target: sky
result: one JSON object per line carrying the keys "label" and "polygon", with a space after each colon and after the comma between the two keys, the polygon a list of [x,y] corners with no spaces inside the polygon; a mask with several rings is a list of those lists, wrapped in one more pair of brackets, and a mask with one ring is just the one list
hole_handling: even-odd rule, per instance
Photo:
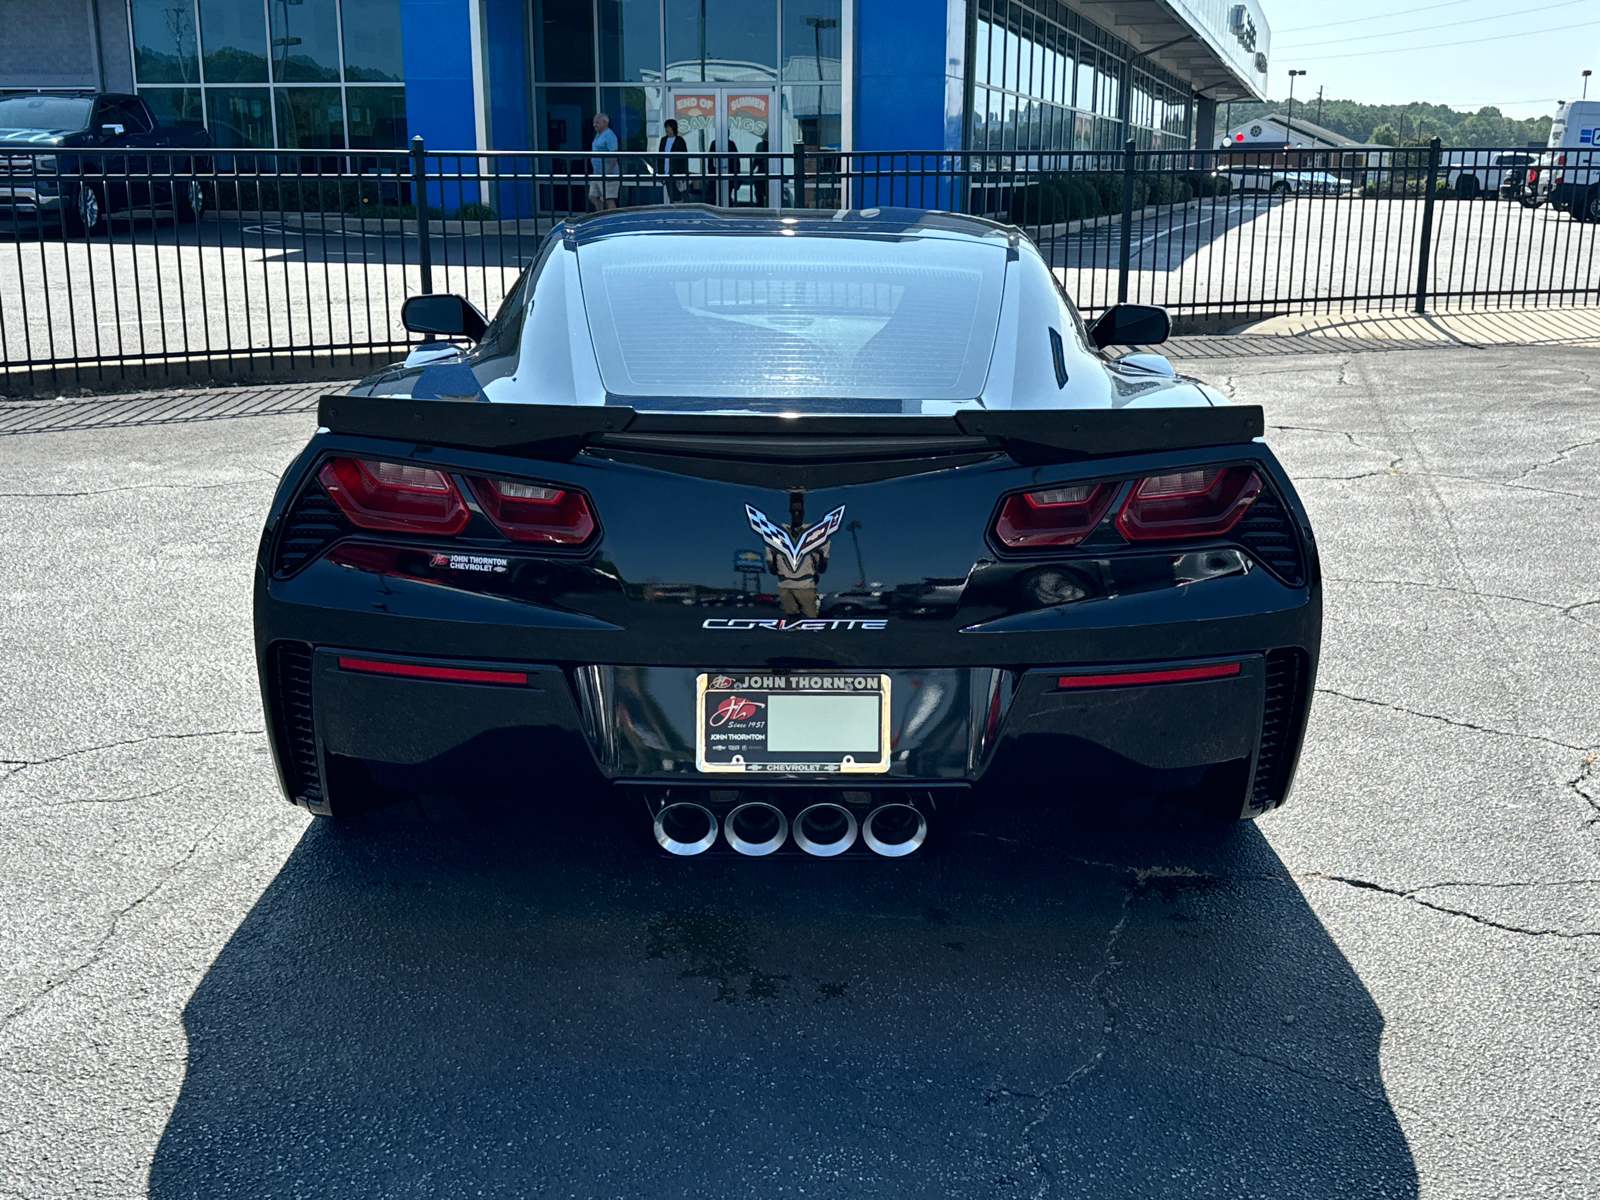
{"label": "sky", "polygon": [[[1283,100],[1288,94],[1288,69],[1304,69],[1308,74],[1293,81],[1296,101],[1325,88],[1327,97],[1370,103],[1431,102],[1471,111],[1493,104],[1509,117],[1524,119],[1552,113],[1557,99],[1578,99],[1583,91],[1582,69],[1600,70],[1600,0],[1339,0],[1260,0],[1271,29],[1270,97]],[[1590,79],[1591,98],[1600,98],[1600,75]]]}

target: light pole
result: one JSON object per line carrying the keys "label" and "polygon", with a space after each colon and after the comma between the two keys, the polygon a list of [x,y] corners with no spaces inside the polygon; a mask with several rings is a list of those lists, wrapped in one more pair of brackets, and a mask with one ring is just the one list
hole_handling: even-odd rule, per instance
{"label": "light pole", "polygon": [[1286,123],[1285,168],[1289,168],[1289,152],[1292,147],[1292,119],[1294,80],[1296,76],[1304,76],[1307,72],[1303,70],[1290,69],[1288,73],[1289,77],[1289,88],[1288,111]]}
{"label": "light pole", "polygon": [[1581,72],[1583,83],[1583,93],[1582,98],[1586,100],[1587,84],[1593,71],[1586,69]]}
{"label": "light pole", "polygon": [[817,138],[819,148],[822,144],[822,126],[824,102],[823,72],[820,50],[820,34],[823,29],[835,29],[838,25],[838,18],[814,16],[809,15],[804,18],[805,23],[814,30],[815,58],[818,74]]}

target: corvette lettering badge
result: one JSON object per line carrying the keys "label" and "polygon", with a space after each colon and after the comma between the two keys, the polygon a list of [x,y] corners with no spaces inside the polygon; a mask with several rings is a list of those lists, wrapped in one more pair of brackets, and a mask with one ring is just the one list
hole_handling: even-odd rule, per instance
{"label": "corvette lettering badge", "polygon": [[720,631],[745,631],[764,629],[780,632],[800,631],[813,632],[844,630],[883,631],[887,625],[887,618],[801,618],[797,619],[781,618],[708,618],[702,621],[702,629]]}
{"label": "corvette lettering badge", "polygon": [[763,512],[746,503],[746,512],[752,528],[761,536],[764,542],[787,560],[791,570],[798,570],[801,560],[808,554],[824,545],[841,526],[846,506],[841,506],[826,515],[822,520],[805,531],[796,542],[787,531],[774,523]]}

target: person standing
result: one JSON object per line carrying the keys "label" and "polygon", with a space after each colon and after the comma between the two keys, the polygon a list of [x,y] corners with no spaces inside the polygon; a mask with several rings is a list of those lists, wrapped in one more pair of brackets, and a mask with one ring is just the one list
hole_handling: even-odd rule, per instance
{"label": "person standing", "polygon": [[[668,203],[678,203],[683,198],[688,170],[687,158],[662,157],[659,173],[664,177]],[[668,118],[663,124],[665,132],[658,145],[658,151],[665,155],[686,154],[688,148],[685,139],[680,136],[677,120]]]}
{"label": "person standing", "polygon": [[611,129],[608,114],[598,112],[593,119],[594,136],[590,151],[595,155],[590,160],[591,173],[588,188],[588,198],[593,211],[616,209],[620,190],[620,164],[617,154],[619,147],[617,136]]}

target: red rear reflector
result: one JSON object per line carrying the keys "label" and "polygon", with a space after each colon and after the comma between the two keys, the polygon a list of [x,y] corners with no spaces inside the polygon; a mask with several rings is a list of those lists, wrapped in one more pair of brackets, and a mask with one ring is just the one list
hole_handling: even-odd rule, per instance
{"label": "red rear reflector", "polygon": [[485,512],[499,529],[514,540],[559,545],[578,545],[587,540],[594,531],[596,523],[587,497],[579,491],[509,480],[476,477],[470,480],[474,493]]}
{"label": "red rear reflector", "polygon": [[321,469],[318,479],[351,522],[361,528],[416,533],[451,535],[459,532],[470,520],[470,513],[448,474],[412,464],[350,458],[333,458]]}
{"label": "red rear reflector", "polygon": [[1118,485],[1113,482],[1089,485],[1066,485],[1012,495],[1005,502],[995,523],[995,536],[1006,547],[1014,549],[1050,546],[1069,546],[1078,544],[1097,526],[1112,502]]}
{"label": "red rear reflector", "polygon": [[1148,684],[1170,683],[1236,676],[1242,671],[1240,662],[1234,662],[1177,668],[1144,670],[1098,674],[1061,675],[1058,679],[1058,689],[1134,686]]}
{"label": "red rear reflector", "polygon": [[525,672],[483,669],[446,667],[375,660],[340,655],[338,662],[340,669],[360,672],[455,682],[525,685],[528,679]]}
{"label": "red rear reflector", "polygon": [[1132,541],[1213,536],[1228,532],[1262,490],[1262,482],[1250,467],[1191,469],[1142,479],[1133,487],[1114,520],[1120,534]]}

